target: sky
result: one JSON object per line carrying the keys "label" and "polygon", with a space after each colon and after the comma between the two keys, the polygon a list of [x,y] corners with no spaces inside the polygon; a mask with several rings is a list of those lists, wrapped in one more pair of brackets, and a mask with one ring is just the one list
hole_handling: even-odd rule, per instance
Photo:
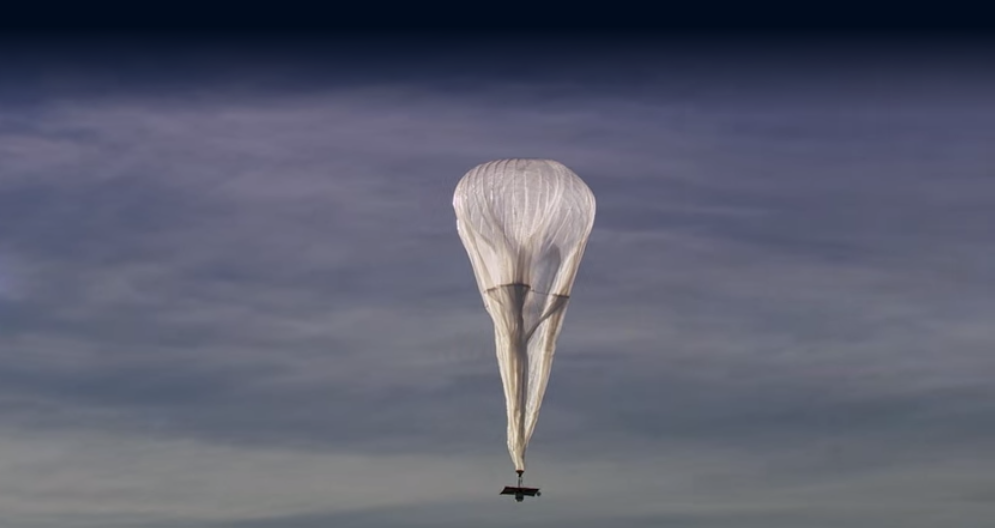
{"label": "sky", "polygon": [[[963,41],[721,36],[454,34],[251,35],[174,33],[156,35],[17,35],[0,45],[0,352],[0,504],[5,528],[605,527],[770,528],[978,526],[995,516],[995,234],[995,75],[984,65],[992,46]],[[595,225],[577,277],[535,435],[529,447],[526,484],[542,487],[543,497],[520,504],[497,493],[516,479],[506,448],[504,404],[491,327],[456,229],[451,196],[460,177],[479,163],[510,156],[560,160],[585,180],[599,200]]]}

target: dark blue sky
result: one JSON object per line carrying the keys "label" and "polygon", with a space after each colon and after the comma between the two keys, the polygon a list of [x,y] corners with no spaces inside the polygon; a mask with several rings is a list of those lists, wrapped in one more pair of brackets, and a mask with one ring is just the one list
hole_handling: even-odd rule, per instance
{"label": "dark blue sky", "polygon": [[[463,35],[173,35],[157,36],[8,36],[0,53],[0,410],[0,510],[15,527],[379,527],[456,526],[894,527],[975,526],[995,515],[993,507],[995,254],[995,84],[986,43],[907,39],[691,34],[672,37]],[[581,175],[598,197],[597,221],[577,281],[529,459],[530,483],[544,487],[543,498],[519,506],[495,494],[515,477],[505,447],[503,402],[490,325],[457,234],[451,200],[457,180],[476,164],[507,156],[557,159]]]}

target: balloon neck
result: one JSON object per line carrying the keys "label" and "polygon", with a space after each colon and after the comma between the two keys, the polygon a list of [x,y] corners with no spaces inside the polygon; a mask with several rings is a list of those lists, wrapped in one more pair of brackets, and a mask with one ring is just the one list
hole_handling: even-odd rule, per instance
{"label": "balloon neck", "polygon": [[524,470],[516,470],[516,473],[520,476],[522,476],[524,472]]}

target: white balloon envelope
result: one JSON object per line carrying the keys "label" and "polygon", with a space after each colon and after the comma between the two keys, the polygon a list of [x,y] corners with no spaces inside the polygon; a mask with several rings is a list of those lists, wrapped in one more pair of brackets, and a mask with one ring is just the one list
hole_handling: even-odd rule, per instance
{"label": "white balloon envelope", "polygon": [[596,206],[593,192],[574,172],[556,161],[537,159],[506,159],[487,162],[472,169],[458,182],[453,201],[459,235],[467,251],[484,304],[494,323],[496,349],[507,405],[507,437],[509,453],[520,475],[525,471],[525,450],[534,430],[547,383],[554,353],[573,283],[593,225]]}

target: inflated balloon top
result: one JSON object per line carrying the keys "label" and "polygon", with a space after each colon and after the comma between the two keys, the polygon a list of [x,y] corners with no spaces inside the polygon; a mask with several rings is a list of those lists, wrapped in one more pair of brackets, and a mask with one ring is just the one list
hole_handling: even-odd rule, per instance
{"label": "inflated balloon top", "polygon": [[458,232],[468,254],[483,302],[494,323],[496,348],[507,403],[508,449],[518,472],[525,470],[525,450],[534,430],[571,290],[595,217],[595,198],[591,190],[576,174],[559,162],[541,159],[506,159],[488,162],[473,168],[458,183],[454,196]]}

